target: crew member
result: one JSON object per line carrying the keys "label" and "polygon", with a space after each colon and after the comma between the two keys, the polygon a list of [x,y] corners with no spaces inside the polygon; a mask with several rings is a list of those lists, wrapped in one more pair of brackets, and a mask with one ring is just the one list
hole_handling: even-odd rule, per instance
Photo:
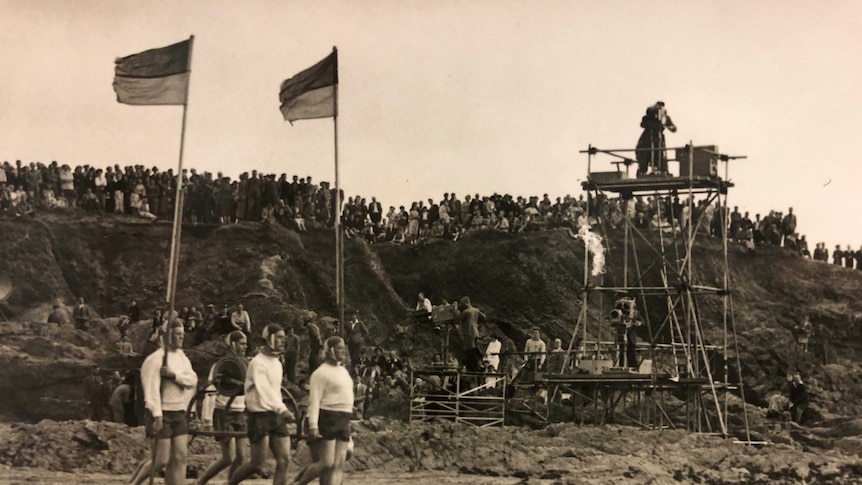
{"label": "crew member", "polygon": [[[235,432],[248,433],[244,411],[246,410],[244,394],[235,395],[231,401],[231,396],[218,392],[213,394],[207,394],[202,407],[202,417],[205,422],[209,421],[213,423],[215,431],[237,433]],[[228,477],[232,475],[244,461],[244,450],[248,443],[247,437],[220,436],[216,438],[220,445],[222,456],[206,470],[195,484],[203,485],[225,468],[230,467]],[[245,362],[248,343],[247,337],[238,329],[229,334],[226,340],[228,347],[226,355]],[[217,378],[215,374],[217,363],[210,370],[208,381],[212,382]]]}
{"label": "crew member", "polygon": [[290,457],[290,441],[287,423],[296,419],[282,400],[281,393],[283,370],[279,357],[284,348],[285,332],[279,325],[269,324],[264,329],[262,335],[264,343],[259,353],[253,357],[247,370],[244,386],[245,394],[245,403],[248,415],[248,433],[251,454],[250,462],[242,464],[230,477],[228,485],[236,485],[260,470],[265,462],[267,449],[271,449],[276,462],[276,467],[273,477],[273,484],[287,484],[287,473]]}
{"label": "crew member", "polygon": [[[461,364],[466,367],[468,371],[475,372],[481,371],[481,357],[478,363],[471,357],[477,353],[476,347],[479,334],[478,323],[486,319],[486,315],[480,310],[472,305],[469,296],[464,296],[461,300],[461,305],[464,309],[460,311],[460,330],[462,346],[462,360]],[[480,356],[482,351],[479,351]]]}
{"label": "crew member", "polygon": [[414,318],[421,321],[426,320],[430,321],[432,318],[432,313],[433,307],[431,303],[430,299],[426,298],[423,292],[418,293],[417,301],[414,313]]}
{"label": "crew member", "polygon": [[324,361],[310,377],[309,390],[308,423],[309,442],[315,462],[307,467],[296,481],[295,485],[304,485],[319,477],[322,484],[341,485],[343,478],[343,465],[347,458],[352,445],[350,421],[353,414],[354,400],[353,381],[348,371],[343,365],[347,357],[346,343],[336,335],[326,340],[324,347]]}
{"label": "crew member", "polygon": [[667,159],[665,151],[665,143],[664,128],[676,133],[677,129],[668,115],[664,102],[658,101],[655,105],[648,107],[640,125],[644,129],[638,141],[636,148],[640,150],[636,156],[638,163],[637,176],[646,175],[649,168],[661,173],[667,173]]}
{"label": "crew member", "polygon": [[[133,475],[131,483],[137,485],[143,483],[152,473],[156,474],[165,469],[165,484],[170,485],[177,485],[185,483],[188,448],[188,425],[185,411],[194,394],[197,383],[197,377],[189,360],[182,350],[184,338],[184,325],[181,319],[175,317],[170,324],[161,347],[149,355],[145,360],[141,369],[141,379],[143,388],[146,413],[145,421],[147,436],[153,438],[153,460],[147,460],[141,463]],[[166,351],[167,358],[163,359]]]}
{"label": "crew member", "polygon": [[529,363],[529,369],[533,372],[538,372],[544,366],[547,348],[545,343],[541,337],[541,330],[537,327],[533,327],[532,331],[532,335],[525,344],[524,352]]}

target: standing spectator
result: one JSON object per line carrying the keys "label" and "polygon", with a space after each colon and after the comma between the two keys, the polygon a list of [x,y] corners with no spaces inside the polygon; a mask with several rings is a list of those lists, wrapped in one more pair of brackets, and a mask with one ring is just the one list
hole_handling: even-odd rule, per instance
{"label": "standing spectator", "polygon": [[113,391],[109,399],[109,407],[111,411],[111,417],[113,422],[118,423],[131,424],[127,418],[127,410],[132,402],[133,391],[130,376],[127,375],[120,385]]}
{"label": "standing spectator", "polygon": [[349,350],[351,368],[353,375],[356,375],[356,368],[360,360],[361,350],[365,343],[365,339],[368,334],[368,329],[365,323],[359,317],[359,310],[356,310],[353,317],[348,325],[346,335],[348,352]]}
{"label": "standing spectator", "polygon": [[89,412],[88,419],[95,421],[101,421],[103,416],[105,405],[107,404],[103,398],[104,383],[100,375],[100,368],[95,366],[92,370],[91,375],[86,378],[84,389],[89,408]]}
{"label": "standing spectator", "polygon": [[85,303],[83,297],[79,297],[78,303],[73,311],[73,317],[76,329],[81,330],[88,330],[91,317],[91,313],[89,307]]}
{"label": "standing spectator", "polygon": [[804,384],[799,373],[792,375],[788,375],[788,379],[790,383],[789,397],[791,404],[790,411],[793,421],[800,425],[803,424],[804,414],[809,406],[809,397],[806,386]]}
{"label": "standing spectator", "polygon": [[74,175],[71,168],[65,163],[60,170],[59,178],[62,195],[66,200],[66,205],[71,208],[76,206],[77,198],[74,186]]}
{"label": "standing spectator", "polygon": [[793,208],[789,206],[788,213],[783,218],[781,222],[782,235],[786,242],[787,237],[792,235],[796,232],[797,222],[796,216],[793,212]]}
{"label": "standing spectator", "polygon": [[843,260],[844,256],[843,252],[840,248],[840,245],[836,245],[834,250],[833,253],[833,264],[841,266],[843,264]]}
{"label": "standing spectator", "polygon": [[320,331],[318,326],[312,322],[311,317],[306,317],[304,322],[309,342],[309,374],[313,372],[320,364],[320,353],[323,343],[321,337]]}
{"label": "standing spectator", "polygon": [[803,321],[796,326],[796,337],[799,351],[807,354],[809,341],[812,333],[812,325],[808,316],[806,315],[803,319]]}
{"label": "standing spectator", "polygon": [[843,252],[844,264],[846,268],[852,269],[854,264],[855,258],[855,254],[850,245],[848,244],[846,247],[846,251]]}
{"label": "standing spectator", "polygon": [[462,309],[459,314],[460,326],[460,332],[462,347],[462,365],[466,365],[468,371],[477,372],[482,369],[470,357],[476,353],[477,340],[479,336],[478,324],[486,319],[486,315],[480,310],[472,305],[469,296],[464,296],[460,302]]}
{"label": "standing spectator", "polygon": [[217,325],[217,329],[216,333],[220,335],[226,335],[233,331],[237,329],[233,326],[229,312],[228,307],[225,303],[222,308],[219,314],[216,318]]}
{"label": "standing spectator", "polygon": [[[370,204],[368,206],[368,213],[372,224],[377,225],[381,222],[382,218],[382,208],[381,204],[377,201],[376,197],[372,196]],[[390,207],[390,211],[394,210],[394,208]]]}
{"label": "standing spectator", "polygon": [[141,320],[141,310],[138,305],[136,300],[132,300],[129,307],[127,311],[127,315],[131,323],[135,323]]}
{"label": "standing spectator", "polygon": [[286,330],[284,352],[284,372],[287,379],[291,382],[296,383],[296,364],[297,364],[300,345],[299,337],[295,334],[293,325],[287,325]]}

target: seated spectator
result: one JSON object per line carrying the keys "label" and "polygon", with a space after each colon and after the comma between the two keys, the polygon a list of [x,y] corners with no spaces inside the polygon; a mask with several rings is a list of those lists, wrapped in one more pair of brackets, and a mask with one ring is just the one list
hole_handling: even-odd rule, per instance
{"label": "seated spectator", "polygon": [[140,199],[140,203],[138,207],[137,215],[146,219],[153,221],[157,219],[157,216],[151,212],[151,209],[147,198],[145,197]]}
{"label": "seated spectator", "polygon": [[81,205],[84,210],[88,212],[94,212],[98,211],[98,202],[96,194],[92,190],[88,188],[84,194],[81,199]]}
{"label": "seated spectator", "polygon": [[121,339],[127,335],[127,331],[131,323],[131,322],[128,316],[123,315],[119,319],[117,323],[117,328],[120,334]]}
{"label": "seated spectator", "polygon": [[138,355],[134,351],[131,343],[127,335],[123,335],[117,343],[117,348],[118,352],[125,356],[131,356]]}

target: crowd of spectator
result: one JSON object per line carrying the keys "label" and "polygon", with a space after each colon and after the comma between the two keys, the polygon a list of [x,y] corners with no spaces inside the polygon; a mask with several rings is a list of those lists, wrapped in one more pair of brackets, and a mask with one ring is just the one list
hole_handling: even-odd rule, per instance
{"label": "crowd of spectator", "polygon": [[[608,229],[620,228],[627,216],[637,228],[658,228],[670,232],[685,231],[693,224],[712,237],[719,237],[725,229],[730,240],[744,245],[753,253],[760,244],[785,247],[816,261],[830,261],[830,254],[823,243],[818,243],[812,254],[804,235],[798,235],[796,216],[791,208],[785,213],[771,209],[764,217],[729,208],[724,219],[718,202],[710,204],[705,197],[692,204],[681,196],[611,198],[600,195],[588,198],[568,195],[552,200],[549,196],[467,195],[461,198],[456,193],[444,193],[441,200],[414,201],[409,208],[390,206],[386,212],[376,197],[348,196],[345,201],[342,193],[341,221],[347,237],[360,237],[370,242],[414,243],[434,238],[457,240],[469,231],[486,230],[514,233],[559,228],[577,229],[585,225],[603,224]],[[19,160],[14,163],[4,162],[0,168],[0,215],[22,216],[40,209],[69,208],[95,213],[114,213],[166,220],[173,218],[177,179],[172,169],[166,171],[135,165],[100,168],[84,165],[72,167],[54,161],[47,165],[40,162],[23,163]],[[241,221],[277,222],[299,231],[306,231],[306,224],[332,227],[338,214],[335,189],[326,181],[315,183],[310,176],[304,177],[244,172],[235,181],[223,174],[184,169],[181,178],[184,189],[183,220],[188,223],[223,224]],[[862,248],[855,252],[848,245],[844,251],[837,245],[831,256],[834,264],[862,270]]]}
{"label": "crowd of spectator", "polygon": [[[47,165],[36,162],[25,164],[19,160],[14,163],[4,162],[0,168],[0,214],[19,216],[32,213],[34,209],[75,208],[92,213],[116,213],[140,216],[150,219],[172,219],[174,211],[177,179],[173,170],[161,171],[156,167],[149,168],[139,165],[121,167],[117,165],[103,169],[86,165],[73,167],[54,161]],[[314,183],[311,177],[300,178],[295,175],[289,181],[284,173],[277,179],[275,174],[242,173],[236,181],[220,173],[214,175],[209,172],[198,173],[195,169],[183,169],[181,178],[184,189],[183,220],[191,223],[212,224],[273,219],[314,221],[331,227],[335,217],[334,192],[328,182]]]}

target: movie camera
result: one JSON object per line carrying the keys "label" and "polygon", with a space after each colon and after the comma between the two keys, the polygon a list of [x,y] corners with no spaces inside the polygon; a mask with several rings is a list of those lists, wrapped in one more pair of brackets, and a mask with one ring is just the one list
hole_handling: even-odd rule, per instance
{"label": "movie camera", "polygon": [[454,324],[459,314],[458,303],[447,304],[433,306],[431,312],[419,311],[414,312],[413,319],[415,323],[424,324],[431,323],[436,331],[441,331],[449,329],[442,324]]}
{"label": "movie camera", "polygon": [[615,301],[614,309],[610,313],[611,324],[615,326],[623,326],[627,327],[638,326],[640,325],[640,316],[636,306],[636,302],[635,298],[629,297],[622,297]]}

